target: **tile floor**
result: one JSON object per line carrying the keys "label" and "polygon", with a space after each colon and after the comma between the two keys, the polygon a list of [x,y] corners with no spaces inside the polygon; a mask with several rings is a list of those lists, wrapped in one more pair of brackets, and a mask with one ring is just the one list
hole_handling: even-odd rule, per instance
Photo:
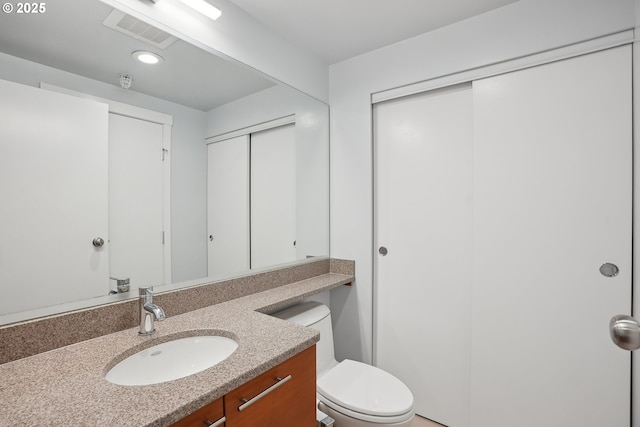
{"label": "tile floor", "polygon": [[422,417],[416,415],[411,425],[411,427],[445,427],[445,426]]}

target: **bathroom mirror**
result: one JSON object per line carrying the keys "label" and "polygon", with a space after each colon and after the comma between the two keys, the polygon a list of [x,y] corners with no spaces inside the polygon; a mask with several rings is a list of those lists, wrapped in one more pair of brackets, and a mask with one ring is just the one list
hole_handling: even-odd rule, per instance
{"label": "bathroom mirror", "polygon": [[[85,112],[82,102],[107,105],[106,136],[98,135],[92,139],[107,141],[108,150],[86,171],[54,189],[55,174],[35,179],[47,162],[46,173],[60,172],[62,163],[83,164],[79,152],[61,153],[60,157],[28,158],[25,153],[39,151],[33,144],[18,157],[0,140],[0,157],[21,167],[5,168],[2,185],[12,190],[3,191],[2,235],[16,234],[12,243],[6,238],[0,242],[0,276],[11,267],[13,276],[4,275],[0,283],[6,303],[0,313],[0,324],[137,297],[136,287],[154,285],[159,290],[168,290],[243,274],[255,269],[248,252],[247,269],[211,272],[210,253],[218,238],[211,233],[212,212],[225,210],[223,202],[211,203],[209,146],[236,138],[245,138],[246,144],[256,144],[261,133],[289,126],[293,128],[292,200],[288,200],[293,240],[288,255],[258,266],[262,269],[329,254],[328,105],[228,58],[219,57],[152,27],[97,0],[60,0],[46,4],[42,13],[3,13],[0,17],[0,78],[11,86],[0,86],[0,98],[10,93],[23,101],[22,89],[45,91],[55,99],[53,110],[61,114],[67,100]],[[138,187],[136,175],[149,175],[126,149],[119,157],[129,161],[120,172],[120,184],[112,182],[112,137],[119,132],[131,137],[136,130],[112,128],[120,118],[158,124],[160,171],[153,182],[160,190],[157,207],[141,216],[136,205],[143,197],[129,194],[115,214],[116,188]],[[80,238],[87,255],[71,262],[90,270],[102,269],[98,289],[89,291],[81,273],[60,268],[55,256],[67,253],[75,238],[74,226],[87,220],[75,202],[61,206],[71,181],[84,184],[105,165],[110,184],[86,198],[106,200],[105,215],[109,227]],[[147,279],[133,271],[142,261],[140,250],[145,256],[154,251],[146,244],[123,255],[116,248],[114,217],[120,221],[120,234],[134,234],[155,215],[161,219],[159,253],[162,276]],[[244,189],[232,194],[248,204],[246,230],[252,228],[251,206],[260,203],[254,194],[258,184],[251,185],[252,164],[258,164],[271,175],[267,156],[262,159],[246,157],[248,182]],[[23,114],[24,122],[45,129],[45,120],[33,120],[39,114],[51,119],[58,115],[9,108],[11,114]],[[146,50],[161,56],[159,65],[139,63],[132,54]],[[110,295],[118,286],[112,278],[130,278],[129,291]],[[0,128],[16,127],[16,117],[0,117]],[[34,295],[42,295],[42,301],[28,307]],[[262,239],[261,245],[273,248],[277,243]],[[260,199],[272,200],[270,193],[258,195]],[[236,239],[250,242],[251,236],[243,235]],[[223,229],[232,229],[228,224],[216,224]],[[223,174],[225,187],[232,187]],[[233,210],[226,217],[239,216]],[[56,223],[56,214],[65,220]]]}

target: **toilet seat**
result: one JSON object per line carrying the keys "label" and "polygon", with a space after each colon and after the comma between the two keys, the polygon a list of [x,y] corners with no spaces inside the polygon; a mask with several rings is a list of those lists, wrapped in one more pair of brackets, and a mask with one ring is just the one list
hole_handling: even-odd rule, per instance
{"label": "toilet seat", "polygon": [[374,423],[396,423],[404,421],[414,416],[414,403],[412,394],[405,384],[389,373],[373,366],[346,359],[317,379],[317,390],[319,399],[327,406],[350,417]]}

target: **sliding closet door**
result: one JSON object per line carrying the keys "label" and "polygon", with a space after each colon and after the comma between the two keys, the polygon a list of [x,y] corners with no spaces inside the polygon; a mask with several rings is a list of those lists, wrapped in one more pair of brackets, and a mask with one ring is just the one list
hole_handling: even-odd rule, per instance
{"label": "sliding closet door", "polygon": [[246,271],[250,268],[249,259],[250,252],[249,237],[249,135],[244,135],[208,145],[208,182],[207,186],[208,198],[208,275],[212,277],[226,276],[230,274]]}
{"label": "sliding closet door", "polygon": [[295,172],[295,126],[291,124],[262,131],[251,134],[251,269],[294,261],[296,259],[295,236],[296,225]]}
{"label": "sliding closet door", "polygon": [[[631,76],[631,49],[626,46],[474,82],[474,217],[471,384],[471,427],[571,427],[628,427],[630,406],[630,355],[611,344],[607,327],[611,315],[630,312],[631,272],[631,197],[632,193]],[[620,270],[616,277],[606,277],[598,271],[603,263],[614,263]]]}
{"label": "sliding closet door", "polygon": [[394,374],[407,384],[414,394],[417,413],[451,427],[466,426],[468,421],[468,382],[469,376],[472,197],[472,94],[470,85],[463,85],[377,104],[374,108],[376,244],[376,275],[374,356],[376,365]]}

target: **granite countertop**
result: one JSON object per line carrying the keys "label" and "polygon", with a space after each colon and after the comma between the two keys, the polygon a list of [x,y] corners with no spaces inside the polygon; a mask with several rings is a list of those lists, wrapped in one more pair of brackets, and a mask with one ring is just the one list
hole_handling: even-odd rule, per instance
{"label": "granite countertop", "polygon": [[[320,337],[318,332],[264,314],[296,302],[305,297],[351,282],[354,277],[342,274],[329,273],[171,317],[156,323],[156,333],[149,337],[138,336],[138,328],[132,328],[0,365],[0,426],[42,425],[47,426],[164,426],[169,425],[316,343]],[[222,334],[238,341],[238,348],[231,356],[217,365],[187,377],[159,384],[144,386],[121,386],[110,383],[104,379],[105,372],[117,362],[142,349],[176,337],[203,334]]]}

